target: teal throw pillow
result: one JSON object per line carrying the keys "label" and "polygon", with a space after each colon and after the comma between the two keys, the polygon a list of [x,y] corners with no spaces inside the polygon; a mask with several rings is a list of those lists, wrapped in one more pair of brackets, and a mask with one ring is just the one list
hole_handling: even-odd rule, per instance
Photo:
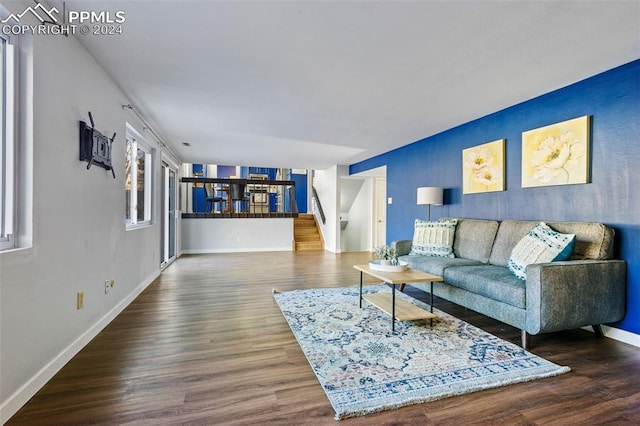
{"label": "teal throw pillow", "polygon": [[555,231],[543,222],[541,222],[522,238],[514,248],[508,263],[508,267],[519,279],[526,280],[526,266],[530,264],[565,260],[569,259],[573,251],[575,244],[575,234],[563,234]]}
{"label": "teal throw pillow", "polygon": [[412,243],[411,255],[418,255],[442,257],[455,257],[453,251],[453,243],[457,219],[449,219],[433,222],[415,219],[414,232]]}

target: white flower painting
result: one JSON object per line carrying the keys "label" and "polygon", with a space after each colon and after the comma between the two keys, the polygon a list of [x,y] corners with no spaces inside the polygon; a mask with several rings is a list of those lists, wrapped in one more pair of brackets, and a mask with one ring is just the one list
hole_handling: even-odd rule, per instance
{"label": "white flower painting", "polygon": [[463,193],[467,194],[498,191],[504,191],[504,148],[505,140],[502,139],[463,150]]}
{"label": "white flower painting", "polygon": [[522,187],[532,187],[554,185],[579,184],[588,183],[589,120],[588,116],[578,118],[532,130],[523,133],[522,142]]}

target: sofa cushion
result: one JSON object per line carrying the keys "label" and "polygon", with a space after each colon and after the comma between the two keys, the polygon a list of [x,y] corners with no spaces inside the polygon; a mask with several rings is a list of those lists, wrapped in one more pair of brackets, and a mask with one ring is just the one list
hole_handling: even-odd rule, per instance
{"label": "sofa cushion", "polygon": [[574,250],[570,260],[576,260],[589,259],[602,260],[613,259],[613,245],[615,233],[613,229],[601,223],[581,222],[548,222],[546,223],[558,232],[576,235],[576,241]]}
{"label": "sofa cushion", "polygon": [[453,243],[457,221],[456,219],[433,222],[415,219],[414,232],[411,251],[412,255],[434,256],[441,257],[454,257],[453,250]]}
{"label": "sofa cushion", "polygon": [[[463,219],[459,218],[455,233],[453,248],[454,256],[474,260],[484,263],[488,263],[495,237],[498,229],[499,223],[493,220]],[[441,218],[444,220],[449,218]]]}
{"label": "sofa cushion", "polygon": [[451,258],[416,255],[405,255],[398,258],[399,260],[407,262],[409,267],[414,269],[433,274],[438,276],[442,276],[445,269],[452,266],[475,265],[481,265],[481,262],[473,260],[461,258]]}
{"label": "sofa cushion", "polygon": [[470,266],[450,267],[444,270],[444,279],[447,284],[520,308],[526,309],[526,283],[515,276],[508,268],[494,265],[479,265],[477,266]]}
{"label": "sofa cushion", "polygon": [[[614,231],[609,227],[600,223],[582,222],[545,222],[560,233],[576,234],[575,248],[570,260],[587,259],[605,260],[613,258],[613,249]],[[537,225],[538,221],[526,221],[506,220],[500,223],[489,260],[490,264],[502,266],[507,266],[512,251],[521,238]]]}
{"label": "sofa cushion", "polygon": [[525,221],[505,220],[500,223],[490,257],[489,263],[494,265],[507,267],[509,259],[514,248],[518,242],[536,226],[539,221]]}
{"label": "sofa cushion", "polygon": [[540,222],[516,244],[508,262],[508,267],[511,272],[522,280],[526,280],[526,266],[535,263],[544,263],[555,261],[568,260],[572,254],[575,243],[575,234],[563,234],[555,231],[543,222]]}

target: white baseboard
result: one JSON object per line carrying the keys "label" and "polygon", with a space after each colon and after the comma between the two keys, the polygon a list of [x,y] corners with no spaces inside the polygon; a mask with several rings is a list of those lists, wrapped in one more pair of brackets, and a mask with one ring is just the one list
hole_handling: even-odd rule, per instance
{"label": "white baseboard", "polygon": [[0,406],[0,424],[4,424],[25,404],[57,373],[82,349],[101,331],[114,319],[143,291],[160,275],[160,270],[158,270],[148,277],[125,298],[68,346],[6,400]]}
{"label": "white baseboard", "polygon": [[[623,330],[604,325],[602,325],[602,328],[604,336],[622,342],[638,347],[640,347],[640,335],[636,334]],[[583,327],[583,329],[594,332],[593,328],[589,326]]]}
{"label": "white baseboard", "polygon": [[205,254],[228,253],[234,253],[257,252],[265,252],[288,251],[292,251],[292,247],[290,245],[285,247],[267,247],[257,248],[253,247],[249,248],[233,248],[211,249],[191,249],[183,250],[180,254]]}

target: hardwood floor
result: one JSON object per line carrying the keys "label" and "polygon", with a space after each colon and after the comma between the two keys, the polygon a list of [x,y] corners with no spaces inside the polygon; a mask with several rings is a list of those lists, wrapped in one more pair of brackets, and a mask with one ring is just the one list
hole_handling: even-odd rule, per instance
{"label": "hardwood floor", "polygon": [[[310,425],[335,424],[334,412],[272,297],[273,287],[283,291],[296,289],[356,285],[360,276],[351,265],[367,261],[368,253],[280,252],[183,256],[173,264],[118,317],[77,355],[10,420],[6,425],[206,425],[211,424]],[[572,372],[559,376],[412,406],[339,422],[344,425],[398,424],[508,424],[513,425],[572,424],[640,424],[640,349],[581,330],[532,336],[531,351],[556,363],[571,366]],[[520,340],[519,330],[437,298],[437,307],[514,343]],[[427,294],[407,286],[405,292],[427,302]]]}

